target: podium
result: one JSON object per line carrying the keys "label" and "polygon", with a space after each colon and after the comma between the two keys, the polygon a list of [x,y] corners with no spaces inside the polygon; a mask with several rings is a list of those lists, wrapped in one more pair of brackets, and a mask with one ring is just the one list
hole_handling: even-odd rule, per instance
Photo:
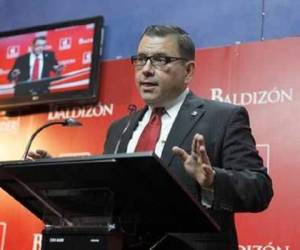
{"label": "podium", "polygon": [[[152,233],[181,232],[193,233],[206,232],[215,232],[219,230],[219,226],[199,203],[177,180],[164,166],[158,157],[150,152],[146,153],[120,154],[85,157],[55,158],[32,161],[12,161],[0,163],[0,186],[39,218],[46,224],[43,234],[55,243],[61,239],[61,235],[77,235],[92,234],[93,241],[106,242],[99,248],[77,248],[81,249],[121,249],[123,240],[127,235]],[[47,249],[71,249],[69,248],[52,248]],[[95,231],[99,237],[95,239]]]}
{"label": "podium", "polygon": [[63,78],[63,76],[56,76],[52,77],[45,77],[41,79],[37,80],[35,80],[21,81],[16,83],[14,93],[15,96],[24,97],[30,97],[43,95],[49,93],[49,86],[52,81],[58,80]]}

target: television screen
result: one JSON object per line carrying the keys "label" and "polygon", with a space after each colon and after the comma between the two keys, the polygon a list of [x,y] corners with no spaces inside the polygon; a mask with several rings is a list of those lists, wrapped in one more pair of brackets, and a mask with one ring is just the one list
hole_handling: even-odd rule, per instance
{"label": "television screen", "polygon": [[103,32],[103,17],[99,16],[85,19],[67,21],[58,23],[38,26],[0,33],[0,110],[12,110],[21,109],[25,107],[38,106],[58,105],[95,103],[98,99],[98,93],[99,83],[98,76],[100,55],[102,50]]}

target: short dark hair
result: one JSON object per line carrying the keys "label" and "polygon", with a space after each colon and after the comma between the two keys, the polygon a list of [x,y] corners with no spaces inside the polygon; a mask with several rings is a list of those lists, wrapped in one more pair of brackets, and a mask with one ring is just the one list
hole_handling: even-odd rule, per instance
{"label": "short dark hair", "polygon": [[150,25],[152,26],[148,26],[142,34],[141,39],[145,36],[149,36],[152,37],[156,36],[161,37],[165,37],[169,35],[172,35],[176,37],[179,49],[179,52],[181,56],[189,60],[194,60],[195,58],[195,47],[194,43],[190,37],[188,33],[181,28],[177,26],[167,25]]}
{"label": "short dark hair", "polygon": [[33,45],[35,45],[35,44],[38,40],[42,40],[46,41],[47,40],[45,36],[37,36],[39,37],[35,37],[32,42]]}

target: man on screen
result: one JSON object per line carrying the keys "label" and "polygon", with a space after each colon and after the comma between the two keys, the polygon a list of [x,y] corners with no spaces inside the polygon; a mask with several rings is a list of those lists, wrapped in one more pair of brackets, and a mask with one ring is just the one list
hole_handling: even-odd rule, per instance
{"label": "man on screen", "polygon": [[[47,44],[46,37],[41,36],[35,38],[32,43],[31,52],[21,56],[17,58],[13,67],[11,71],[9,72],[8,77],[9,80],[16,83],[15,95],[22,95],[27,94],[36,95],[47,94],[49,91],[49,85],[50,81],[48,78],[50,77],[50,73],[53,72],[55,76],[60,76],[62,69],[62,65],[59,65],[56,59],[53,51],[45,50]],[[46,78],[43,82],[42,81],[34,83],[34,81],[38,81],[43,79]],[[24,84],[32,84],[26,86]]]}
{"label": "man on screen", "polygon": [[[238,250],[238,242],[234,218],[235,212],[258,212],[267,208],[273,195],[272,182],[256,149],[255,141],[251,133],[248,114],[244,107],[208,100],[197,96],[187,87],[193,76],[195,69],[195,46],[188,34],[180,28],[175,26],[168,26],[154,25],[148,27],[141,36],[136,55],[131,58],[135,73],[136,86],[145,103],[145,107],[111,124],[107,134],[104,150],[105,154],[142,152],[140,151],[154,151],[164,165],[189,192],[198,200],[216,222],[220,225],[221,231],[217,233],[189,233],[187,228],[186,232],[178,233],[168,232],[168,239],[163,248],[153,248],[168,250]],[[132,243],[128,242],[126,249],[146,250],[159,241],[159,237],[153,234],[141,236],[137,241]],[[30,152],[29,158],[37,159],[49,156],[46,151],[40,150],[36,152]],[[176,206],[169,209],[178,209]],[[179,207],[186,204],[178,204]]]}

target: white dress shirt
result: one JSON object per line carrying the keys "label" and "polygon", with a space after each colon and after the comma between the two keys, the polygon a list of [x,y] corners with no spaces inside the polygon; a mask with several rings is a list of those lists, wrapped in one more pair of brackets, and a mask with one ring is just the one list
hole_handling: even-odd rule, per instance
{"label": "white dress shirt", "polygon": [[32,79],[33,69],[36,58],[40,59],[39,60],[39,66],[38,79],[41,79],[42,77],[42,73],[44,62],[43,58],[43,54],[42,53],[37,56],[33,53],[30,53],[29,63],[30,69],[30,79]]}
{"label": "white dress shirt", "polygon": [[[172,126],[184,101],[189,91],[188,87],[184,92],[180,95],[171,103],[164,107],[166,111],[161,118],[162,124],[161,129],[160,136],[156,145],[155,150],[155,154],[159,157],[161,157],[164,146]],[[133,133],[132,137],[129,142],[127,148],[127,153],[131,153],[135,152],[135,148],[142,133],[145,127],[149,121],[152,113],[153,107],[149,106],[148,105],[148,109],[145,113],[142,119],[138,124],[138,125]],[[201,202],[203,206],[210,208],[212,205],[214,198],[214,192],[209,190],[202,189]]]}
{"label": "white dress shirt", "polygon": [[[168,104],[164,107],[166,111],[162,116],[161,119],[162,124],[159,138],[155,148],[155,154],[159,157],[161,157],[164,146],[172,126],[183,103],[186,97],[189,92],[189,89],[185,89],[175,100]],[[131,153],[134,152],[139,139],[145,127],[148,124],[153,108],[154,107],[148,106],[148,110],[145,113],[141,121],[139,121],[138,125],[133,133],[132,137],[128,144],[127,151],[127,153]]]}

